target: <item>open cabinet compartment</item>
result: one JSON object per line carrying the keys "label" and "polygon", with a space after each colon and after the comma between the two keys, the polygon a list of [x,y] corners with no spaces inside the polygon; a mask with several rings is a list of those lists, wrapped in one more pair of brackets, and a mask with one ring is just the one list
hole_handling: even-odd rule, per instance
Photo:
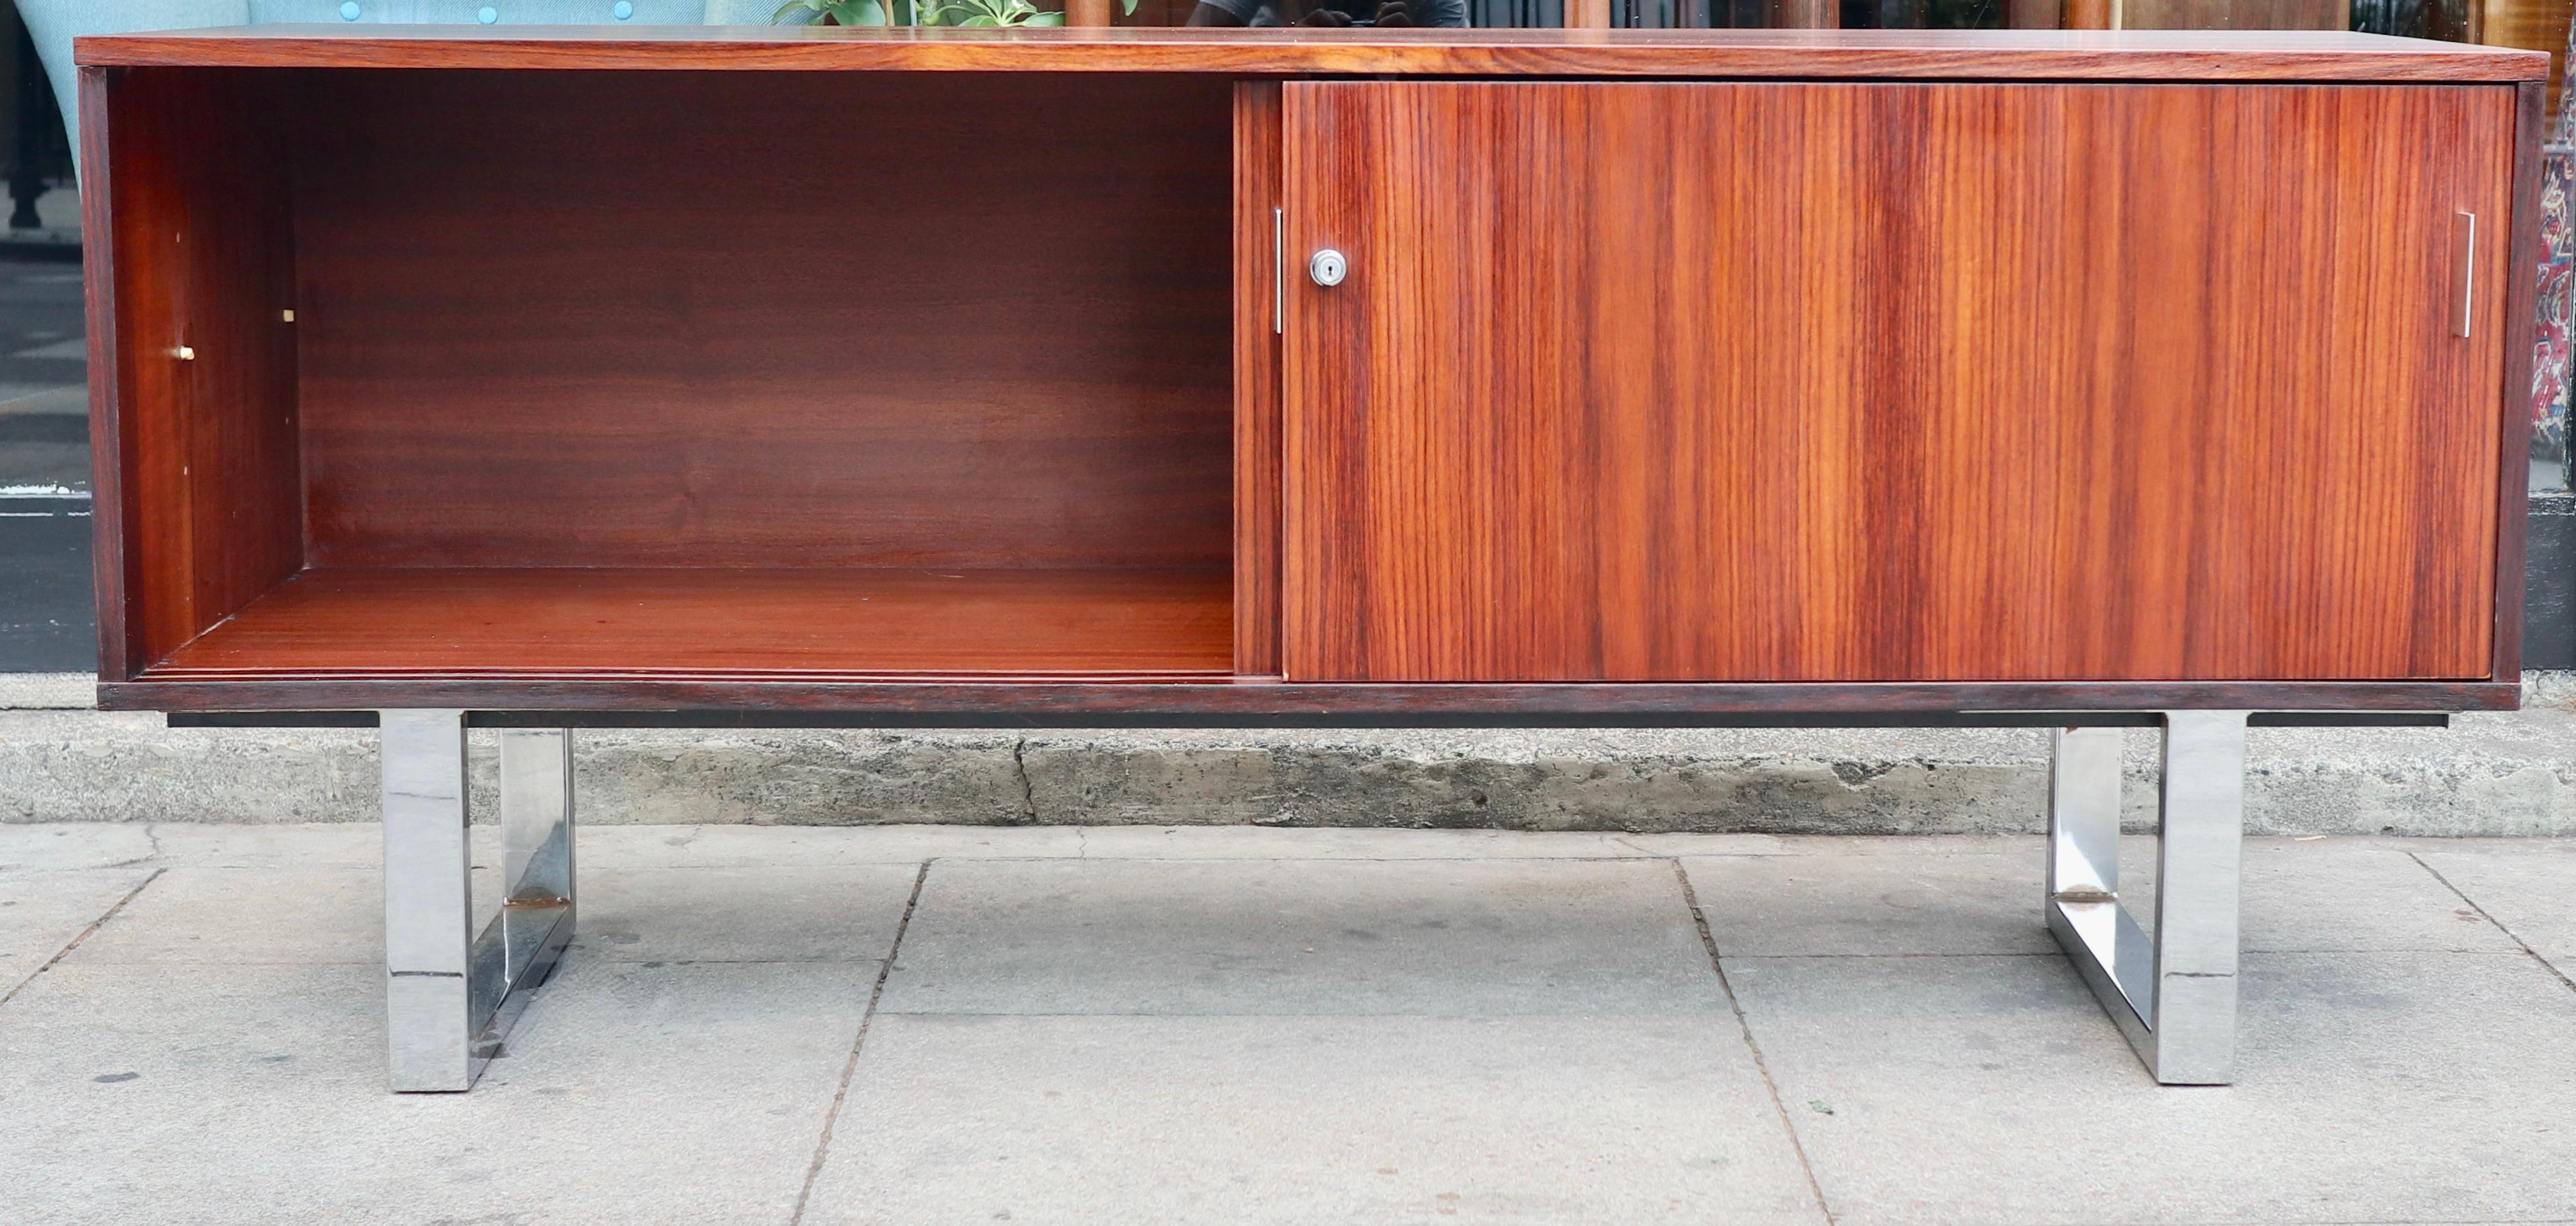
{"label": "open cabinet compartment", "polygon": [[148,69],[94,70],[85,83],[94,224],[112,226],[110,422],[102,437],[102,528],[118,545],[101,576],[110,680],[339,675],[1208,674],[1232,672],[1231,84],[1217,78],[1131,75]]}

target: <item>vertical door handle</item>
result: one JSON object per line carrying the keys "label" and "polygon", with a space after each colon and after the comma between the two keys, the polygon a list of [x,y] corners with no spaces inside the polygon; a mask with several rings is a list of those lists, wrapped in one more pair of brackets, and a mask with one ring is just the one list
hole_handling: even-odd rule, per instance
{"label": "vertical door handle", "polygon": [[2458,293],[2452,325],[2453,335],[2463,338],[2469,337],[2472,331],[2475,297],[2476,241],[2476,214],[2465,211],[2455,213],[2453,228],[2453,248],[2457,254],[2456,282]]}
{"label": "vertical door handle", "polygon": [[1274,301],[1274,335],[1284,334],[1284,307],[1285,293],[1284,270],[1284,208],[1274,206],[1273,263]]}

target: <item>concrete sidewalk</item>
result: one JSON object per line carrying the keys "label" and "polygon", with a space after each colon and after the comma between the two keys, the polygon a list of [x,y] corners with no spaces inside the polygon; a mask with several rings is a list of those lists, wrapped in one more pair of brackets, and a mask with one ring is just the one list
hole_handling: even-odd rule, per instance
{"label": "concrete sidewalk", "polygon": [[[1738,729],[1122,730],[582,730],[576,765],[585,814],[595,823],[1227,825],[1796,834],[2011,834],[2043,829],[2048,736],[2033,728]],[[378,809],[376,739],[372,729],[170,729],[159,714],[94,711],[91,676],[0,674],[0,822],[152,822],[177,812],[210,822],[372,821]],[[2256,728],[2248,734],[2248,830],[2272,834],[2576,837],[2576,673],[2526,674],[2524,710],[2459,715],[2450,728]],[[2128,739],[2130,825],[2153,828],[2156,740],[2138,729]],[[474,773],[486,813],[494,774],[490,734],[475,734]]]}
{"label": "concrete sidewalk", "polygon": [[0,1220],[12,1223],[1221,1223],[2542,1222],[2576,1216],[2576,841],[2255,840],[2248,852],[2246,1031],[2237,1087],[2156,1088],[2037,924],[2038,840],[1238,829],[600,827],[582,833],[582,937],[476,1092],[460,1097],[384,1093],[376,828],[341,826],[0,826]]}

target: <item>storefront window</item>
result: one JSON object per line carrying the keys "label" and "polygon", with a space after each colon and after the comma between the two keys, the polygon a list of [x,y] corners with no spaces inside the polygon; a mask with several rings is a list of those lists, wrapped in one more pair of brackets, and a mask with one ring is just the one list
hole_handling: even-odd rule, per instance
{"label": "storefront window", "polygon": [[[1610,0],[1610,25],[1637,28],[1713,28],[1808,27],[1915,29],[2080,28],[2179,29],[2341,29],[2465,41],[2477,39],[2486,12],[2503,11],[2502,25],[2547,25],[2522,13],[2523,9],[2551,9],[2560,28],[2566,23],[2567,0],[2489,0],[2482,6],[2474,0]],[[1565,0],[1406,0],[1421,24],[1461,24],[1493,28],[1543,28],[1564,25]],[[1274,24],[1314,10],[1340,10],[1363,26],[1375,20],[1376,0],[1207,0],[1213,8],[1251,10],[1254,24]],[[1135,13],[1120,18],[1119,24],[1189,25],[1202,0],[1141,0]],[[1203,13],[1195,24],[1211,24]]]}

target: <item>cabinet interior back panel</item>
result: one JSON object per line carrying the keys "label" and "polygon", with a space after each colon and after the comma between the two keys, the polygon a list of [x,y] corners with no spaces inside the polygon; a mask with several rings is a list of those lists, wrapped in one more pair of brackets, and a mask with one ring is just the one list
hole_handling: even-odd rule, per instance
{"label": "cabinet interior back panel", "polygon": [[1227,567],[1231,554],[1231,85],[1220,79],[1094,74],[365,71],[315,74],[309,83],[296,198],[309,560],[319,567]]}
{"label": "cabinet interior back panel", "polygon": [[[1289,83],[1283,135],[1290,278],[1284,347],[1283,661],[1292,680],[2060,680],[2468,678],[2490,671],[2512,88],[2489,86],[1406,83]],[[1326,290],[1302,275],[1305,252],[1346,251],[1349,279]],[[2468,274],[2475,276],[2468,338],[2454,332]]]}

